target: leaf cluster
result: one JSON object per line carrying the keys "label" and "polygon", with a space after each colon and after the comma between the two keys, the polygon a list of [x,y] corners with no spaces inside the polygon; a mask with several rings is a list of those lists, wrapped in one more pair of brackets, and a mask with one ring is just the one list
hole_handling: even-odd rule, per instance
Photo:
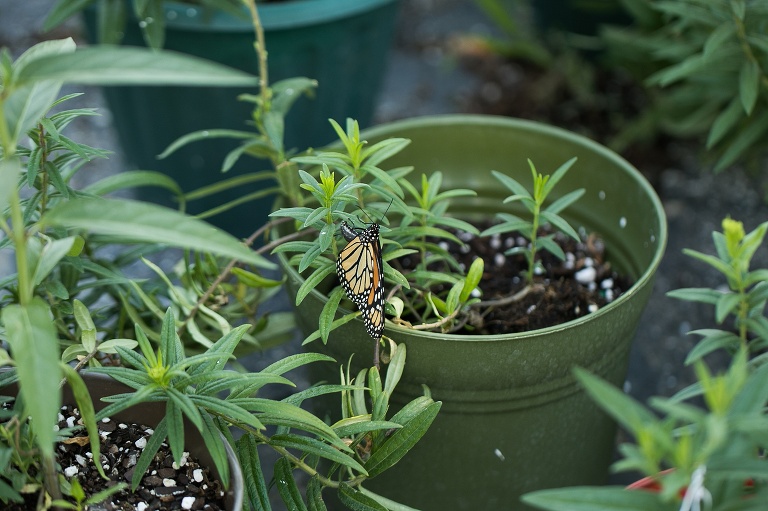
{"label": "leaf cluster", "polygon": [[[280,245],[274,252],[293,254],[289,261],[308,276],[297,292],[296,305],[300,304],[311,290],[327,281],[335,273],[335,262],[340,251],[338,225],[343,221],[356,228],[373,222],[381,224],[381,241],[384,278],[392,292],[389,298],[398,319],[405,310],[425,324],[433,320],[435,328],[450,328],[454,320],[472,302],[471,292],[476,288],[482,268],[475,267],[469,279],[450,253],[433,240],[450,240],[461,243],[449,229],[456,229],[477,234],[477,228],[446,213],[452,198],[475,195],[473,191],[464,189],[442,190],[442,174],[438,172],[421,176],[419,188],[409,177],[413,167],[384,168],[382,164],[409,144],[409,139],[390,138],[369,146],[361,138],[356,121],[348,120],[345,129],[331,119],[341,149],[331,149],[292,158],[293,162],[307,166],[307,170],[299,170],[300,188],[306,192],[297,206],[281,208],[270,216],[294,219],[297,230],[313,234],[310,240],[292,241]],[[306,341],[321,337],[325,342],[330,331],[356,316],[352,315],[334,319],[343,295],[341,287],[330,286],[327,290],[330,298],[321,315],[319,332]],[[417,267],[404,273],[397,259],[412,255],[418,262]],[[434,290],[438,287],[448,287],[446,294],[439,296]]]}
{"label": "leaf cluster", "polygon": [[603,37],[613,64],[630,70],[648,86],[653,98],[652,110],[657,127],[675,135],[706,135],[706,147],[716,160],[714,168],[718,172],[738,162],[751,161],[761,153],[762,142],[768,130],[768,78],[766,74],[768,63],[768,40],[764,30],[768,17],[768,7],[760,0],[632,0],[627,2],[636,20],[635,28],[611,28],[604,31]]}
{"label": "leaf cluster", "polygon": [[[723,232],[713,232],[715,256],[687,249],[685,253],[717,270],[727,283],[727,289],[689,288],[668,292],[670,297],[713,305],[716,322],[723,323],[731,317],[734,330],[714,329],[693,330],[703,338],[689,353],[686,363],[693,364],[698,381],[671,398],[651,398],[649,409],[606,382],[582,369],[574,371],[577,378],[592,398],[634,437],[635,443],[621,445],[622,458],[613,465],[615,471],[635,471],[647,476],[658,491],[629,491],[624,488],[566,488],[530,493],[522,499],[529,504],[548,510],[669,509],[697,509],[700,505],[712,510],[763,509],[768,503],[768,466],[763,455],[768,444],[768,417],[765,406],[768,401],[768,367],[765,363],[765,316],[767,271],[763,269],[751,269],[752,259],[764,240],[768,221],[747,234],[741,222],[726,217],[723,221]],[[713,375],[703,360],[703,356],[723,348],[732,356],[730,366],[724,373]]]}
{"label": "leaf cluster", "polygon": [[724,278],[728,290],[705,288],[685,288],[671,291],[666,295],[683,300],[702,303],[714,306],[714,318],[719,325],[731,319],[732,329],[698,329],[689,333],[702,337],[688,355],[686,363],[691,363],[718,349],[724,349],[731,353],[744,348],[759,359],[768,345],[768,320],[765,316],[765,307],[768,300],[768,269],[751,269],[752,259],[756,251],[763,243],[768,225],[767,221],[746,234],[741,222],[726,218],[723,222],[723,232],[712,232],[716,255],[711,255],[688,249],[684,250],[687,255],[717,270]]}
{"label": "leaf cluster", "polygon": [[[622,458],[612,467],[617,471],[634,470],[652,478],[659,491],[628,490],[623,487],[577,487],[538,491],[524,496],[522,501],[540,508],[554,511],[588,509],[596,511],[621,509],[658,510],[695,509],[704,505],[713,511],[731,509],[758,510],[768,505],[766,461],[760,455],[768,445],[768,418],[764,406],[768,398],[768,365],[749,366],[746,349],[740,349],[735,355],[729,369],[723,374],[713,376],[702,361],[695,362],[698,381],[694,391],[689,389],[672,398],[655,398],[650,401],[652,411],[603,380],[581,369],[576,370],[576,377],[596,402],[635,437],[637,444],[624,444],[620,447]],[[699,394],[707,406],[703,409],[687,401]]]}

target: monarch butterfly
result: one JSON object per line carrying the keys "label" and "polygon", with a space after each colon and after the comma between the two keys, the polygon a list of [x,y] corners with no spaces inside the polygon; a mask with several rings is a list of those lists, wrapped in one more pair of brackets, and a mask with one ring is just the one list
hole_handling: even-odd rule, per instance
{"label": "monarch butterfly", "polygon": [[368,333],[377,341],[381,338],[384,325],[384,302],[381,246],[379,240],[379,225],[374,223],[365,229],[358,229],[350,227],[346,222],[342,222],[340,229],[343,236],[348,242],[345,248],[340,252],[336,266],[337,272],[342,286],[350,300],[354,302],[361,311],[364,324]]}

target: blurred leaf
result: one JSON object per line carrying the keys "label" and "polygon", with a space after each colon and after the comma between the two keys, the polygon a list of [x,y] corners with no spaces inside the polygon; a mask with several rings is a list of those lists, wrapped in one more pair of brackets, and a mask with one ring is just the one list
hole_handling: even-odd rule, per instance
{"label": "blurred leaf", "polygon": [[757,100],[760,77],[760,69],[757,63],[753,60],[748,60],[743,63],[739,77],[739,94],[744,110],[747,115],[751,115]]}
{"label": "blurred leaf", "polygon": [[573,487],[545,490],[541,490],[523,495],[521,499],[524,503],[551,511],[647,511],[652,509],[656,511],[676,510],[677,506],[673,503],[663,503],[657,493],[639,490],[630,491],[622,487]]}
{"label": "blurred leaf", "polygon": [[14,67],[16,72],[15,79],[4,84],[6,97],[3,108],[6,122],[13,141],[18,143],[22,136],[38,122],[58,96],[61,85],[60,80],[38,80],[33,83],[23,83],[20,79],[19,74],[23,73],[28,66],[33,66],[41,60],[58,58],[75,51],[75,42],[70,38],[60,40],[47,41],[37,44],[25,52],[16,60]]}
{"label": "blurred leaf", "polygon": [[734,98],[725,109],[723,109],[712,124],[706,144],[707,149],[712,147],[724,138],[728,133],[738,122],[743,116],[743,108],[740,98]]}
{"label": "blurred leaf", "polygon": [[258,78],[247,73],[196,57],[164,50],[159,51],[136,47],[123,47],[95,46],[76,50],[72,53],[44,56],[33,60],[20,69],[17,76],[17,87],[40,83],[47,80],[93,85],[173,85],[196,86],[258,86]]}
{"label": "blurred leaf", "polygon": [[719,349],[726,349],[731,350],[737,348],[741,345],[741,339],[735,333],[714,329],[702,329],[689,332],[687,333],[701,335],[704,337],[689,351],[684,364],[689,365],[710,353]]}
{"label": "blurred leaf", "polygon": [[74,244],[76,237],[72,236],[57,240],[52,240],[44,246],[34,271],[33,278],[33,284],[37,286],[53,271],[61,260],[68,255]]}
{"label": "blurred leaf", "polygon": [[274,268],[274,264],[250,250],[234,237],[198,219],[158,205],[123,199],[74,199],[57,205],[47,212],[40,221],[44,225],[81,229],[95,233],[111,235],[121,238],[127,243],[135,241],[161,243],[166,245],[212,253],[246,262],[262,268]]}
{"label": "blurred leaf", "polygon": [[744,154],[747,149],[760,140],[768,130],[768,114],[755,118],[736,134],[730,142],[715,166],[714,171],[718,172],[723,170],[734,163]]}
{"label": "blurred leaf", "polygon": [[[61,391],[59,386],[63,376],[59,360],[60,355],[59,342],[48,305],[39,297],[34,297],[30,303],[24,305],[14,304],[6,306],[2,311],[0,316],[5,327],[7,341],[16,364],[20,387],[23,391],[25,409],[34,423],[43,425],[55,424],[61,401]],[[44,457],[52,458],[55,433],[52,427],[41,427],[36,430],[36,442]]]}
{"label": "blurred leaf", "polygon": [[656,422],[655,415],[635,400],[604,380],[576,366],[574,373],[589,395],[600,407],[631,432],[639,431],[645,425]]}
{"label": "blurred leaf", "polygon": [[17,180],[21,174],[21,165],[18,157],[0,159],[0,218],[4,217],[6,209],[9,207],[11,196],[16,187]]}
{"label": "blurred leaf", "polygon": [[136,171],[122,171],[116,174],[100,180],[82,189],[83,192],[92,194],[102,196],[115,191],[145,186],[153,186],[163,188],[173,192],[176,197],[182,197],[183,192],[179,185],[170,177],[166,174],[160,172],[135,170]]}

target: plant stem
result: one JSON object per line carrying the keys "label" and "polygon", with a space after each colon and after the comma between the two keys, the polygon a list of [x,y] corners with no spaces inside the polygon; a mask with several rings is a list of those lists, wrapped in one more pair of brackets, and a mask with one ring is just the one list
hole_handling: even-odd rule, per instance
{"label": "plant stem", "polygon": [[267,105],[271,98],[270,97],[267,60],[267,52],[265,43],[263,27],[256,7],[255,0],[243,0],[247,7],[249,8],[256,38],[254,46],[259,62],[259,81],[260,93],[262,97],[263,104]]}
{"label": "plant stem", "polygon": [[526,279],[530,286],[533,282],[537,244],[537,234],[539,226],[539,217],[541,205],[537,200],[534,207],[532,224],[531,228],[530,247],[526,254],[528,262],[528,269],[526,275]]}

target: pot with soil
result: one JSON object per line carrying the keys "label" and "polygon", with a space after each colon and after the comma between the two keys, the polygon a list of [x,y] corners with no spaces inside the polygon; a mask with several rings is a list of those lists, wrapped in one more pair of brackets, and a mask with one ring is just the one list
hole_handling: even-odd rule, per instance
{"label": "pot with soil", "polygon": [[[166,509],[170,510],[195,509],[239,511],[243,508],[244,488],[243,477],[237,457],[227,441],[223,441],[229,468],[229,485],[226,489],[219,478],[211,457],[198,430],[185,420],[184,434],[189,455],[183,464],[175,465],[172,454],[166,443],[159,449],[135,493],[126,488],[98,505],[98,509],[118,511],[140,509]],[[76,477],[88,497],[118,483],[130,483],[137,459],[141,456],[142,448],[150,440],[155,428],[166,413],[165,402],[139,404],[98,423],[101,446],[101,459],[108,481],[101,478],[93,464],[89,443],[80,441],[85,433],[75,435],[57,446],[57,462],[69,481]],[[132,389],[106,375],[83,373],[83,378],[93,401],[96,412],[107,406],[102,398],[128,392]],[[70,387],[66,385],[63,390],[63,405],[58,426],[59,431],[78,423],[80,417]],[[24,504],[9,503],[4,509],[11,511],[35,509],[36,495],[30,495],[31,500]],[[0,395],[16,396],[16,384],[0,389]]]}
{"label": "pot with soil", "polygon": [[[389,137],[409,138],[412,143],[387,160],[387,168],[415,167],[414,176],[441,171],[445,190],[464,188],[476,191],[477,196],[453,198],[449,210],[451,215],[480,225],[491,222],[501,207],[516,213],[513,205],[501,205],[509,193],[489,172],[493,169],[524,183],[531,181],[526,159],[532,159],[540,169],[554,169],[575,156],[579,159],[562,180],[553,196],[583,187],[586,193],[562,215],[584,236],[571,262],[585,264],[587,257],[609,263],[594,266],[599,297],[568,305],[569,313],[557,324],[524,329],[534,307],[528,302],[523,313],[506,312],[487,324],[511,323],[512,333],[489,327],[487,334],[440,333],[415,330],[387,322],[383,335],[407,346],[409,362],[392,402],[406,403],[428,386],[433,398],[444,404],[430,431],[395,470],[370,482],[370,489],[418,509],[523,509],[519,496],[536,489],[605,482],[614,447],[615,423],[598,408],[579,387],[571,371],[578,365],[620,386],[626,375],[630,346],[666,244],[666,225],[663,209],[651,186],[629,163],[607,149],[581,136],[534,122],[487,116],[452,115],[419,118],[396,122],[362,132],[368,148]],[[332,331],[326,346],[317,341],[310,345],[344,362],[354,353],[353,366],[371,355],[371,343],[362,321],[355,318]],[[297,321],[307,335],[317,330],[319,316],[328,299],[319,288],[308,293],[297,310]],[[496,254],[490,254],[485,270],[492,281],[500,281],[505,272],[517,272],[505,262],[495,267]],[[280,255],[290,291],[295,293],[305,279]],[[615,297],[606,297],[607,281],[613,282]],[[549,280],[567,281],[565,273]],[[353,313],[340,309],[340,316]]]}

